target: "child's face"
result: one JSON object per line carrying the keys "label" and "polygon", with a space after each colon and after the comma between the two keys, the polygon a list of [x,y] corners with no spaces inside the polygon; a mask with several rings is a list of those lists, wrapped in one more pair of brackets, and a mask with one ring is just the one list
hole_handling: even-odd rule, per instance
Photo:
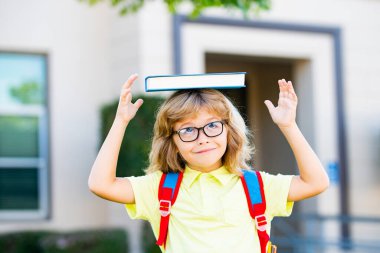
{"label": "child's face", "polygon": [[[179,152],[190,168],[204,172],[208,172],[217,169],[222,166],[222,159],[227,147],[227,125],[223,123],[223,131],[220,135],[213,137],[208,137],[200,128],[198,137],[196,140],[189,142],[185,142],[181,140],[178,134],[173,134],[174,141]],[[203,109],[196,115],[194,117],[186,118],[174,124],[173,131],[177,131],[181,129],[192,127],[196,127],[198,128],[203,127],[212,122],[223,120],[220,117]],[[210,124],[208,128],[212,130],[217,128],[217,124]],[[197,131],[193,129],[192,131]]]}

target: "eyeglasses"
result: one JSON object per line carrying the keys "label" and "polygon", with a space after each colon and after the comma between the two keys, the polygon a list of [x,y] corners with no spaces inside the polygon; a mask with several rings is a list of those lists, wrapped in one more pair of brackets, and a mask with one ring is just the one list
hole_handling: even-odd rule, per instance
{"label": "eyeglasses", "polygon": [[195,127],[188,127],[177,130],[179,131],[174,131],[173,134],[178,134],[180,138],[183,142],[191,142],[196,140],[199,136],[200,129],[201,130],[203,130],[204,134],[208,137],[215,137],[223,133],[223,125],[226,123],[222,121],[215,121],[209,123],[204,126],[199,128]]}

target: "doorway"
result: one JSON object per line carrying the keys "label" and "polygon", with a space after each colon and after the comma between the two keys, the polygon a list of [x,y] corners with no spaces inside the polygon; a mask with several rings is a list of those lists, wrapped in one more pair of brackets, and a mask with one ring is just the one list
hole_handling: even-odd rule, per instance
{"label": "doorway", "polygon": [[[247,71],[247,88],[233,91],[230,95],[245,117],[250,128],[255,136],[254,141],[256,148],[253,164],[256,168],[272,173],[293,174],[298,171],[290,148],[278,128],[273,123],[263,101],[269,98],[276,106],[278,97],[277,79],[283,78],[292,80],[298,95],[297,123],[306,138],[324,165],[339,164],[341,183],[331,186],[328,191],[316,198],[311,198],[297,203],[290,219],[275,219],[272,225],[283,220],[287,222],[293,220],[299,211],[328,215],[337,213],[348,214],[346,190],[347,186],[344,114],[343,105],[341,53],[341,33],[339,28],[286,23],[282,22],[246,21],[231,19],[203,17],[194,21],[178,14],[174,20],[174,73],[194,73],[240,71]],[[339,232],[338,227],[333,229],[305,222],[301,227],[288,224],[303,235],[323,234],[323,236],[336,236]],[[343,224],[341,229],[344,239],[349,237],[348,227]],[[282,233],[289,236],[283,241],[287,244],[295,233]],[[272,235],[278,232],[272,229]]]}
{"label": "doorway", "polygon": [[[206,53],[205,60],[206,73],[227,72],[247,72],[246,77],[246,88],[238,89],[221,89],[220,91],[230,98],[242,115],[253,134],[253,141],[255,148],[254,157],[252,163],[254,168],[258,170],[262,170],[271,174],[298,174],[298,171],[295,159],[289,145],[277,126],[272,120],[268,110],[264,102],[266,99],[271,100],[274,105],[277,106],[279,91],[277,79],[295,80],[293,75],[295,63],[294,60],[234,55],[215,53]],[[301,224],[296,220],[287,220],[287,223],[294,231],[301,232]],[[274,221],[272,228],[272,236],[281,236],[282,232],[277,227]],[[294,205],[292,215],[299,214],[301,209],[300,205]],[[290,250],[292,249],[282,245],[282,250]],[[294,88],[297,92],[297,84],[293,81]]]}
{"label": "doorway", "polygon": [[[283,78],[287,80],[293,80],[293,63],[291,60],[270,58],[263,58],[224,54],[206,53],[206,73],[221,72],[247,72],[246,77],[246,88],[240,89],[220,90],[227,95],[238,108],[253,134],[255,150],[253,164],[256,169],[263,170],[272,174],[296,174],[297,172],[295,160],[289,145],[277,126],[273,122],[267,108],[264,103],[266,99],[271,100],[274,105],[277,105],[279,89],[278,88],[277,80]],[[297,91],[296,84],[294,84]]]}

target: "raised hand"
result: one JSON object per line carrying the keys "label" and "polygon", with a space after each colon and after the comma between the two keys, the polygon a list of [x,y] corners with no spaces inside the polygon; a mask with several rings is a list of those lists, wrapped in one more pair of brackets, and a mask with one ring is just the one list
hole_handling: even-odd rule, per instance
{"label": "raised hand", "polygon": [[271,101],[267,100],[264,102],[268,109],[273,121],[281,128],[285,128],[291,126],[295,124],[296,115],[296,111],[298,99],[293,87],[291,81],[285,82],[287,80],[283,79],[278,81],[280,93],[279,94],[278,106],[276,108]]}
{"label": "raised hand", "polygon": [[296,110],[298,100],[291,82],[284,79],[278,81],[280,91],[279,96],[278,105],[276,108],[268,99],[264,102],[268,108],[273,121],[277,124],[284,135],[292,150],[299,170],[299,175],[293,175],[288,194],[287,201],[297,201],[312,197],[326,190],[329,185],[329,179],[321,161],[319,159],[301,132],[296,123]]}
{"label": "raised hand", "polygon": [[134,103],[131,102],[132,100],[131,88],[133,84],[133,82],[138,78],[137,74],[132,74],[128,79],[123,85],[121,91],[119,102],[116,114],[116,118],[120,119],[123,123],[128,124],[129,121],[135,117],[137,111],[141,106],[143,104],[143,100],[139,99]]}

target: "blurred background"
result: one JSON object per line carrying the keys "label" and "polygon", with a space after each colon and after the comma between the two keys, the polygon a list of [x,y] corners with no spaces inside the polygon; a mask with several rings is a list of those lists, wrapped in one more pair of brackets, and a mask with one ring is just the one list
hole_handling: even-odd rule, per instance
{"label": "blurred background", "polygon": [[[142,175],[147,161],[155,110],[168,92],[144,94],[144,78],[148,75],[241,71],[247,72],[245,89],[225,91],[237,105],[253,132],[256,151],[253,163],[255,167],[272,173],[297,174],[297,166],[288,144],[272,121],[263,102],[267,98],[277,103],[278,93],[277,79],[292,80],[299,98],[297,123],[325,166],[331,181],[331,187],[319,196],[296,204],[291,218],[276,218],[272,225],[272,241],[279,245],[279,252],[380,252],[380,75],[380,0],[317,0],[233,1],[217,8],[195,9],[188,2],[176,7],[170,1],[126,2],[121,0],[101,1],[0,0],[0,252],[133,252],[157,252],[149,225],[142,221],[131,221],[122,205],[105,201],[92,194],[88,189],[87,180],[92,164],[112,122],[121,86],[132,73],[139,73],[139,78],[133,88],[134,98],[143,97],[146,102],[127,131],[119,159],[118,176]],[[221,4],[210,0],[202,3],[205,7]],[[247,5],[250,1],[254,4],[251,10]]]}

